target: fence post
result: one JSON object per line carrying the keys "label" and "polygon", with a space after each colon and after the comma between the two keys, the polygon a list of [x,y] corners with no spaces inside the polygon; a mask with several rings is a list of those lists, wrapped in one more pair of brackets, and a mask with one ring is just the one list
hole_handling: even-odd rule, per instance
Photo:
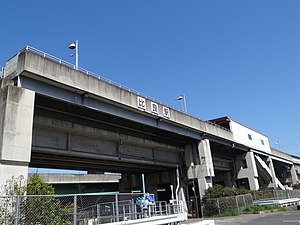
{"label": "fence post", "polygon": [[118,195],[116,192],[115,196],[116,206],[116,221],[119,222],[119,213],[118,200]]}
{"label": "fence post", "polygon": [[219,202],[219,201],[218,197],[216,200],[217,200],[217,204],[219,215],[221,214]]}
{"label": "fence post", "polygon": [[74,195],[74,209],[73,220],[73,224],[76,225],[77,225],[77,195]]}
{"label": "fence post", "polygon": [[20,209],[20,197],[18,194],[16,197],[16,209],[15,207],[16,213],[15,218],[14,225],[18,225],[19,223],[19,217],[20,211],[19,213]]}
{"label": "fence post", "polygon": [[238,199],[237,201],[237,196],[235,196],[236,205],[238,212],[240,212],[239,208]]}
{"label": "fence post", "polygon": [[97,204],[97,218],[100,218],[100,204]]}

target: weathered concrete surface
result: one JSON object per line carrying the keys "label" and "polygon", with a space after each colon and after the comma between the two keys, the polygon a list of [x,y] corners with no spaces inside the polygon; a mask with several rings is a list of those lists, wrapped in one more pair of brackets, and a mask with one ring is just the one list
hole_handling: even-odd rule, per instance
{"label": "weathered concrete surface", "polygon": [[289,161],[290,164],[292,164],[293,158],[292,156],[286,153],[279,151],[275,149],[271,149],[271,150],[273,157],[279,157],[274,159],[276,160],[276,159],[278,160]]}
{"label": "weathered concrete surface", "polygon": [[[239,155],[237,158],[236,165],[236,167],[238,171],[237,179],[240,179],[247,178],[249,182],[250,189],[253,190],[257,190],[259,189],[258,176],[258,172],[255,160],[255,157],[253,152],[247,152],[247,153]],[[247,160],[246,161],[247,168],[243,168],[241,165],[241,161],[243,160]]]}
{"label": "weathered concrete surface", "polygon": [[[103,165],[107,164],[107,161],[111,161],[110,166],[110,171],[120,172],[119,169],[130,171],[128,164],[126,169],[124,169],[125,163],[135,163],[135,170],[140,172],[143,167],[143,164],[146,165],[153,171],[161,166],[170,168],[174,168],[180,163],[179,154],[183,149],[181,148],[141,138],[132,136],[109,131],[94,127],[47,117],[35,115],[34,120],[34,126],[32,140],[32,148],[33,152],[56,153],[69,156],[70,158],[80,156],[97,160],[98,169],[101,170],[101,160],[103,161]],[[103,169],[102,167],[102,171],[109,171]]]}
{"label": "weathered concrete surface", "polygon": [[170,113],[170,118],[167,118],[163,113],[163,108],[168,107],[156,102],[158,105],[158,113],[156,116],[151,110],[151,99],[145,99],[146,103],[145,109],[139,109],[138,104],[138,95],[135,93],[124,89],[105,81],[89,75],[80,71],[76,70],[70,68],[29,51],[24,51],[12,61],[10,68],[7,72],[6,76],[11,79],[16,76],[20,75],[34,78],[58,87],[80,91],[100,98],[104,101],[109,101],[113,104],[117,104],[121,107],[129,107],[134,110],[138,110],[142,113],[146,113],[150,116],[154,116],[162,118],[174,123],[174,122],[181,126],[186,126],[187,128],[194,129],[200,132],[205,132],[211,135],[232,141],[233,139],[232,133],[217,126],[213,125],[194,117],[173,109],[169,107]]}
{"label": "weathered concrete surface", "polygon": [[[48,173],[50,174],[39,174],[40,177],[46,182],[52,184],[58,184],[87,183],[118,183],[121,178],[121,175],[117,175],[99,174],[54,174]],[[31,175],[33,174],[29,174],[29,178]]]}
{"label": "weathered concrete surface", "polygon": [[[4,84],[0,92],[0,116],[1,114],[0,126],[0,186],[4,186],[7,180],[12,178],[12,176],[17,177],[21,175],[26,179],[27,175],[28,165],[30,161],[33,119],[34,103],[34,92],[13,86],[10,85],[6,86]],[[0,83],[5,84],[5,81]]]}

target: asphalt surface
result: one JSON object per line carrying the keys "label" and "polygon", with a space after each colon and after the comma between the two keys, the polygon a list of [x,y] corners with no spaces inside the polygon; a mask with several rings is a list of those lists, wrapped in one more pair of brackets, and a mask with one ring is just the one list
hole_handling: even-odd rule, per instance
{"label": "asphalt surface", "polygon": [[[215,225],[242,225],[240,224],[247,225],[287,225],[292,224],[290,225],[296,224],[300,225],[300,209],[299,211],[295,211],[279,212],[275,213],[255,214],[241,214],[243,215],[233,217],[215,218]],[[198,219],[191,219],[186,222],[188,223],[195,223],[198,221],[203,221]]]}

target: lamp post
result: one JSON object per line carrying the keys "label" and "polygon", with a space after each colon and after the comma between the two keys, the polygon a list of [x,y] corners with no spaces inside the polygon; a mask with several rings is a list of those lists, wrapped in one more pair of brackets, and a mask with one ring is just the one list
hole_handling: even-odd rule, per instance
{"label": "lamp post", "polygon": [[76,41],[72,43],[69,45],[69,49],[73,49],[71,50],[75,49],[75,59],[76,63],[75,66],[76,64],[76,69],[78,69],[78,40],[76,40]]}
{"label": "lamp post", "polygon": [[144,172],[142,175],[142,190],[145,198],[146,192],[145,185],[145,181]]}
{"label": "lamp post", "polygon": [[182,101],[182,105],[185,113],[187,113],[187,108],[185,96],[184,94],[179,96],[175,99],[181,101]]}

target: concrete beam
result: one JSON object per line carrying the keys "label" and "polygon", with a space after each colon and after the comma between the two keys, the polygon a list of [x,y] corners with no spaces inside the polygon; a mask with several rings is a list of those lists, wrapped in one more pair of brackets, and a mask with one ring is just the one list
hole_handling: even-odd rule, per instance
{"label": "concrete beam", "polygon": [[[40,177],[46,182],[50,184],[69,184],[76,183],[74,184],[81,183],[118,183],[121,178],[121,175],[117,175],[99,174],[54,174],[48,173],[50,174],[39,174]],[[29,177],[33,175],[29,174]]]}
{"label": "concrete beam", "polygon": [[[7,76],[13,80],[16,76],[23,76],[46,83],[61,89],[67,90],[81,94],[85,94],[101,98],[104,102],[108,102],[112,105],[116,104],[121,108],[126,108],[136,112],[142,115],[146,115],[149,117],[155,117],[164,121],[161,128],[164,129],[164,126],[168,124],[177,124],[176,128],[184,135],[188,134],[185,129],[181,129],[181,127],[188,128],[190,133],[194,132],[199,133],[206,132],[213,136],[226,140],[233,141],[233,137],[232,133],[224,128],[218,126],[201,120],[198,118],[186,114],[148,98],[141,96],[137,93],[121,87],[111,82],[94,75],[92,76],[79,70],[75,70],[57,62],[31,51],[24,50],[13,59],[10,68],[7,72]],[[139,107],[138,102],[139,97],[145,98],[145,103],[144,108]],[[157,104],[158,109],[158,113],[153,113],[151,106],[152,103]],[[164,113],[164,109],[167,108],[169,112],[169,118]],[[85,104],[89,104],[90,98]]]}

